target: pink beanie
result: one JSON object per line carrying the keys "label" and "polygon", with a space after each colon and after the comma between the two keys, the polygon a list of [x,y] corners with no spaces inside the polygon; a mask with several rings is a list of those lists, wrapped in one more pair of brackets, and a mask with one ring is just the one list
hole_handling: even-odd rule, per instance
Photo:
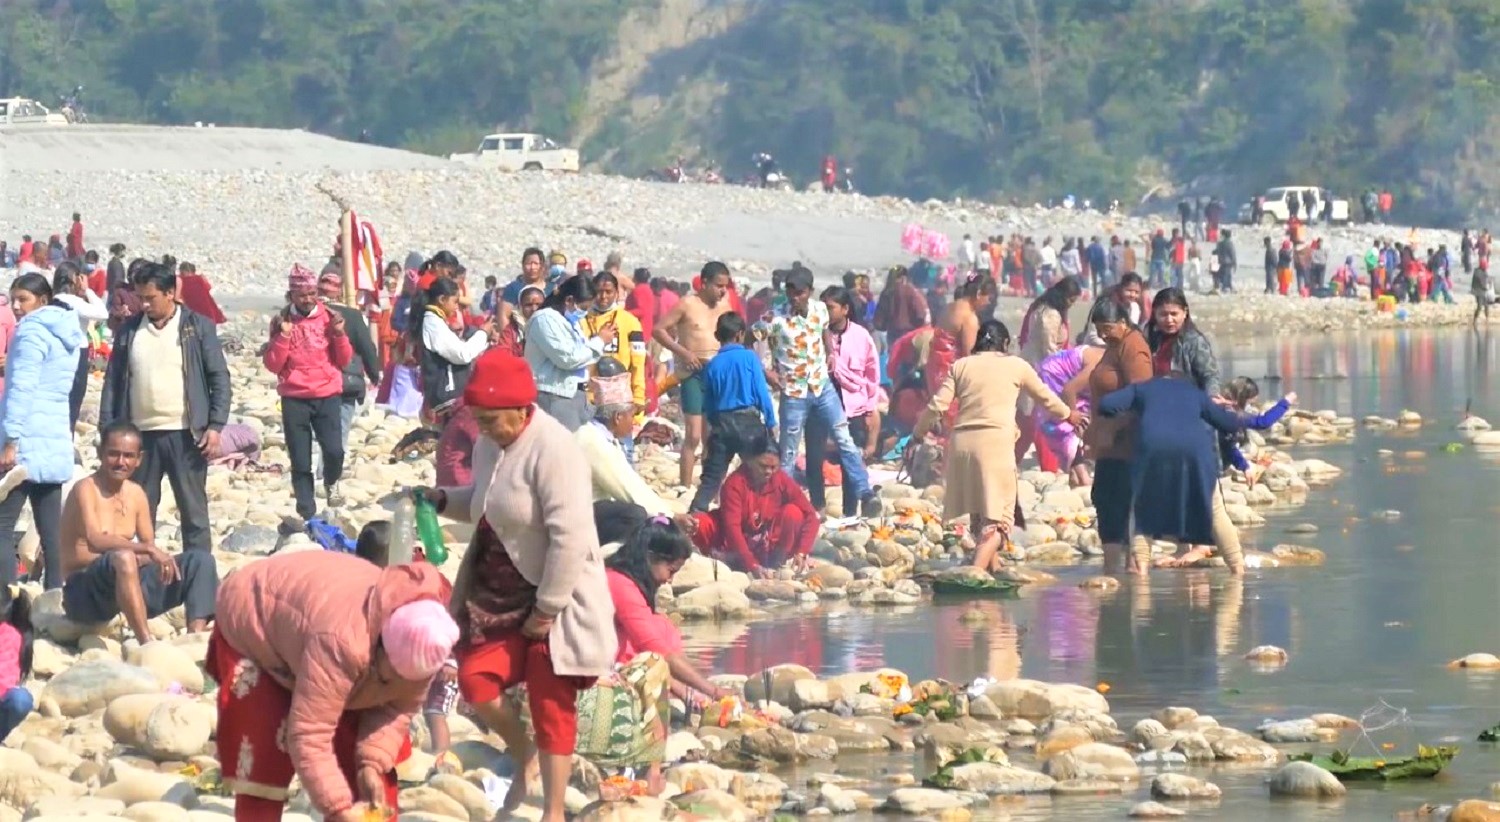
{"label": "pink beanie", "polygon": [[315,293],[317,289],[317,275],[312,271],[299,263],[293,265],[288,277],[288,290],[294,294],[304,294]]}
{"label": "pink beanie", "polygon": [[444,606],[433,600],[419,600],[399,607],[390,615],[382,629],[381,636],[388,658],[398,675],[406,680],[417,681],[430,678],[441,669],[459,638],[459,628]]}

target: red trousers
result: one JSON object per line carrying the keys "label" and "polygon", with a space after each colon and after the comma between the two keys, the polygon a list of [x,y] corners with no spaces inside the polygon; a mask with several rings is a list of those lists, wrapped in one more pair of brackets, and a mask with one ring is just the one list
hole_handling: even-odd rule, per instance
{"label": "red trousers", "polygon": [[[235,819],[239,822],[280,822],[295,768],[284,738],[279,738],[284,731],[292,703],[292,693],[227,643],[216,628],[211,636],[205,668],[219,685],[217,698],[218,722],[216,741],[224,784],[235,793]],[[333,737],[333,752],[353,794],[360,796],[356,778],[356,752],[360,711],[346,711],[340,716]],[[385,775],[385,806],[397,808],[397,782],[394,770]],[[409,736],[404,742],[396,762],[403,762],[412,754]]]}
{"label": "red trousers", "polygon": [[458,683],[464,700],[472,704],[490,703],[498,699],[510,688],[524,684],[537,747],[543,753],[572,756],[576,747],[577,725],[576,699],[578,692],[594,685],[597,679],[559,675],[554,672],[548,639],[529,640],[518,630],[459,651]]}
{"label": "red trousers", "polygon": [[1047,443],[1046,438],[1037,436],[1038,431],[1033,415],[1018,413],[1017,424],[1020,434],[1016,444],[1015,457],[1018,466],[1030,446],[1035,445],[1037,460],[1041,471],[1056,472],[1060,470],[1060,460]]}
{"label": "red trousers", "polygon": [[[758,532],[745,532],[745,541],[756,562],[764,568],[778,568],[796,554],[797,540],[804,521],[803,511],[792,505],[785,505],[778,517],[768,523]],[[725,525],[718,509],[713,512],[699,512],[694,514],[697,526],[693,541],[700,550],[724,562],[736,571],[748,571],[748,562],[735,551],[728,548],[724,539],[724,530],[729,527],[744,527],[738,524]]]}

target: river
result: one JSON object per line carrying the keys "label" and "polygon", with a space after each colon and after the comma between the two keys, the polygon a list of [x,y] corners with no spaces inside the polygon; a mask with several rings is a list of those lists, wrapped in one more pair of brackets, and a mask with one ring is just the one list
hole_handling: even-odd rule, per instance
{"label": "river", "polygon": [[[799,662],[824,675],[891,665],[918,679],[937,677],[964,682],[981,675],[1107,685],[1112,713],[1123,731],[1165,705],[1189,706],[1248,732],[1268,718],[1293,719],[1324,711],[1354,716],[1383,702],[1400,712],[1391,728],[1370,734],[1372,742],[1411,751],[1418,744],[1459,744],[1463,750],[1447,772],[1435,781],[1352,786],[1346,799],[1329,803],[1272,801],[1264,784],[1270,768],[1190,768],[1225,790],[1219,805],[1188,804],[1189,817],[1259,821],[1274,813],[1285,819],[1387,819],[1423,804],[1489,796],[1489,786],[1500,774],[1500,749],[1474,742],[1476,733],[1500,720],[1500,674],[1449,670],[1445,663],[1472,652],[1500,652],[1500,572],[1495,535],[1500,459],[1470,449],[1444,454],[1443,445],[1463,439],[1453,429],[1467,406],[1500,424],[1500,387],[1490,371],[1500,360],[1500,334],[1415,329],[1364,334],[1217,340],[1224,374],[1256,377],[1268,397],[1295,389],[1304,408],[1393,417],[1405,408],[1423,414],[1421,429],[1384,432],[1361,429],[1352,443],[1297,450],[1340,466],[1346,473],[1331,485],[1313,490],[1304,506],[1268,510],[1266,527],[1244,531],[1245,547],[1267,549],[1283,541],[1311,545],[1327,552],[1324,567],[1253,570],[1241,584],[1220,571],[1156,571],[1147,585],[1129,582],[1112,596],[1077,589],[1076,582],[1097,573],[1097,562],[1058,569],[1060,583],[1027,591],[1019,600],[965,605],[922,605],[895,612],[822,605],[738,627],[719,626],[717,639],[697,643],[716,671],[747,674],[781,661]],[[975,819],[1120,819],[1131,805],[1148,797],[1150,768],[1144,780],[1122,797],[1040,797],[976,812]],[[1271,673],[1256,672],[1241,656],[1261,643],[1279,645],[1291,654],[1288,665]],[[895,772],[909,765],[905,758],[840,759],[832,766],[846,772]],[[1314,523],[1318,534],[1287,534],[1288,526]],[[1396,521],[1376,520],[1371,513],[1399,510]],[[1012,756],[1017,765],[1036,767],[1028,755]]]}

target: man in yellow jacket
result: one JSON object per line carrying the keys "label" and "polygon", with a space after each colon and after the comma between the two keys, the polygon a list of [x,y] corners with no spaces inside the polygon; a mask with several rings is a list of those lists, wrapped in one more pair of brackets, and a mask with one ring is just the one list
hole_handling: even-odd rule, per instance
{"label": "man in yellow jacket", "polygon": [[[612,273],[605,271],[594,276],[595,302],[584,320],[584,331],[591,336],[595,335],[599,328],[612,323],[616,330],[615,340],[604,347],[604,354],[618,362],[629,373],[632,398],[636,408],[636,424],[643,423],[646,406],[646,375],[649,364],[648,344],[639,321],[624,308],[624,302],[619,299],[618,281]],[[591,377],[598,377],[597,364],[591,371]]]}

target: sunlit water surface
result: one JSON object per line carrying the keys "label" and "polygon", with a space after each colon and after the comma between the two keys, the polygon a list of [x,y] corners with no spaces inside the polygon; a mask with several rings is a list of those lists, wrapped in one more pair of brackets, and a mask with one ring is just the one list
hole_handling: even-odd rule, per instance
{"label": "sunlit water surface", "polygon": [[[1295,389],[1304,408],[1332,408],[1357,417],[1417,410],[1427,422],[1419,431],[1360,432],[1352,444],[1298,449],[1345,469],[1339,481],[1313,491],[1306,505],[1268,510],[1266,527],[1244,531],[1246,547],[1267,549],[1283,541],[1314,545],[1328,554],[1325,567],[1254,571],[1239,585],[1222,572],[1164,571],[1104,598],[1074,586],[1098,570],[1094,563],[1059,569],[1060,584],[1028,591],[1017,601],[922,606],[887,611],[820,606],[745,625],[707,626],[691,631],[688,643],[718,672],[747,674],[780,662],[797,662],[825,675],[892,665],[918,679],[935,677],[964,682],[981,675],[1107,686],[1112,712],[1123,731],[1162,706],[1187,705],[1248,732],[1267,718],[1297,718],[1325,710],[1355,716],[1383,701],[1407,713],[1407,719],[1373,738],[1409,750],[1417,744],[1457,743],[1464,751],[1439,780],[1353,787],[1345,800],[1329,803],[1272,801],[1264,785],[1269,768],[1194,768],[1187,771],[1218,783],[1226,795],[1219,805],[1183,804],[1192,819],[1387,819],[1425,803],[1488,796],[1490,783],[1500,780],[1500,749],[1474,742],[1476,733],[1500,720],[1500,674],[1449,670],[1444,663],[1473,651],[1500,652],[1499,456],[1442,452],[1466,406],[1500,424],[1500,334],[1413,330],[1359,335],[1216,341],[1224,373],[1255,377],[1268,396]],[[1120,796],[1044,798],[1002,802],[976,813],[976,819],[1121,819],[1132,804],[1148,799],[1150,769],[1139,787]],[[911,756],[847,757],[818,766],[872,777],[911,770]],[[1261,643],[1287,648],[1290,663],[1274,673],[1256,673],[1241,656]],[[1316,535],[1286,534],[1298,522],[1318,525]],[[1371,512],[1399,510],[1396,522],[1375,521]],[[966,609],[984,609],[985,621],[961,620]]]}

